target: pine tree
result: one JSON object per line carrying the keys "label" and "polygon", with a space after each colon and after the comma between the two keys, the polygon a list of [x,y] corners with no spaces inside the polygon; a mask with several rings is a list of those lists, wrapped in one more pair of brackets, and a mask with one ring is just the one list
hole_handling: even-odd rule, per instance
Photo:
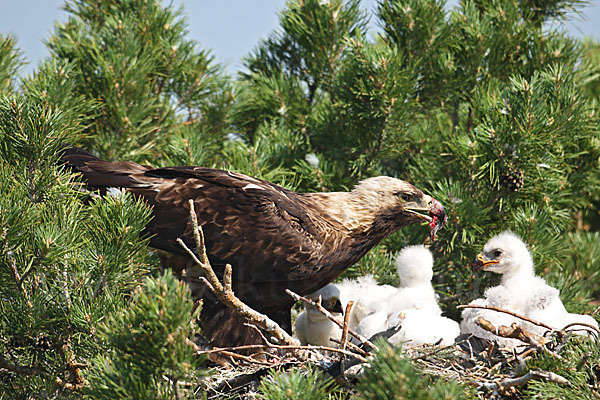
{"label": "pine tree", "polygon": [[72,0],[66,2],[65,8],[69,17],[66,23],[56,25],[56,31],[47,42],[54,60],[69,62],[73,70],[74,93],[98,102],[98,113],[86,131],[86,139],[83,143],[104,158],[160,162],[167,145],[180,144],[196,131],[212,138],[211,145],[220,149],[224,138],[222,127],[231,98],[228,80],[209,52],[199,49],[197,43],[186,38],[186,23],[179,10],[161,5],[159,1],[129,0],[121,2],[107,1]]}
{"label": "pine tree", "polygon": [[[82,191],[78,179],[56,161],[65,145],[80,144],[105,159],[135,161],[156,165],[201,165],[234,170],[304,191],[346,190],[365,177],[385,174],[410,181],[444,203],[450,222],[433,243],[426,239],[429,227],[412,227],[394,234],[346,272],[345,277],[373,273],[381,283],[398,284],[391,257],[404,245],[426,242],[435,254],[435,285],[447,315],[458,319],[457,305],[478,297],[493,277],[472,274],[466,267],[491,235],[510,228],[522,236],[532,249],[538,272],[559,289],[569,312],[591,312],[589,300],[599,298],[600,157],[599,124],[600,85],[599,44],[593,40],[576,40],[554,27],[573,10],[580,10],[581,0],[465,0],[451,10],[444,0],[380,0],[372,15],[361,10],[359,0],[288,0],[280,15],[280,27],[246,56],[244,70],[235,78],[227,76],[211,54],[186,37],[184,12],[155,0],[67,0],[68,22],[57,25],[47,44],[52,54],[28,77],[19,77],[24,60],[13,38],[0,36],[0,347],[0,390],[12,399],[39,392],[41,397],[142,397],[175,398],[190,396],[204,370],[188,344],[195,332],[190,294],[167,273],[160,274],[142,231],[151,214],[144,204],[128,195],[100,196]],[[358,396],[461,397],[472,393],[451,382],[444,383],[419,371],[397,350],[382,347],[357,385]],[[522,391],[526,397],[589,397],[600,380],[596,364],[578,362],[597,353],[597,345],[585,340],[568,343],[563,367],[547,356],[528,365],[558,372],[567,367],[572,388],[534,380]],[[260,389],[265,398],[286,398],[290,392],[341,397],[355,389],[328,385],[317,372],[294,371],[264,379]],[[377,32],[367,31],[369,18],[382,28]]]}

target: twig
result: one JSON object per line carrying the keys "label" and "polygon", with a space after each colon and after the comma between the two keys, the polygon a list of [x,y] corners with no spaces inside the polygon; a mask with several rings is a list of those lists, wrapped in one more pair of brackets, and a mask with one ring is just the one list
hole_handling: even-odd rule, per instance
{"label": "twig", "polygon": [[490,310],[494,311],[508,314],[515,317],[531,323],[535,325],[543,327],[551,331],[556,330],[550,326],[546,324],[541,322],[535,321],[527,317],[511,311],[498,307],[492,306],[488,306],[474,305],[470,304],[468,305],[461,305],[457,306],[458,309],[467,308],[473,308]]}
{"label": "twig", "polygon": [[539,378],[562,385],[570,385],[570,381],[562,376],[555,373],[538,369],[533,369],[523,376],[516,378],[511,378],[496,382],[484,382],[479,384],[480,388],[485,390],[492,391],[509,388],[510,387],[523,385],[533,379]]}
{"label": "twig", "polygon": [[[346,343],[349,349],[359,353],[364,356],[367,357],[369,356],[369,353],[364,350],[360,347],[350,341],[347,341]],[[338,340],[334,338],[330,338],[331,341],[338,344],[341,344],[341,340]]]}
{"label": "twig", "polygon": [[437,346],[431,351],[411,358],[412,361],[421,360],[441,352],[450,348],[454,348],[460,344],[465,342],[470,344],[467,338],[454,343],[449,345],[441,346]]}
{"label": "twig", "polygon": [[265,361],[258,360],[254,359],[250,356],[248,356],[229,351],[225,350],[218,352],[222,355],[224,355],[235,359],[239,359],[245,361],[249,363],[262,365],[265,366],[272,366],[272,364]]}
{"label": "twig", "polygon": [[204,237],[202,229],[198,224],[193,201],[191,198],[188,203],[190,208],[189,215],[190,222],[193,228],[194,236],[198,258],[186,245],[179,237],[177,241],[190,256],[195,263],[201,268],[205,275],[204,280],[211,291],[225,306],[236,311],[275,337],[281,343],[285,343],[291,345],[298,345],[299,342],[282,329],[279,325],[263,314],[256,311],[248,306],[234,295],[231,282],[232,269],[230,264],[226,265],[222,285],[209,262],[204,243]]}
{"label": "twig", "polygon": [[71,300],[69,291],[68,286],[68,277],[67,268],[67,264],[65,261],[64,266],[62,273],[63,277],[62,281],[63,291],[65,296],[67,308],[70,312],[71,306]]}
{"label": "twig", "polygon": [[16,364],[11,363],[7,360],[0,354],[0,368],[19,374],[31,376],[32,375],[38,375],[49,376],[49,373],[43,369],[35,367],[23,366]]}
{"label": "twig", "polygon": [[482,328],[500,337],[516,339],[526,343],[537,347],[541,347],[542,338],[527,331],[518,324],[514,323],[510,326],[501,325],[497,327],[487,320],[482,317],[478,317],[475,321],[476,324]]}
{"label": "twig", "polygon": [[26,300],[28,307],[32,309],[33,305],[31,302],[27,291],[24,286],[17,268],[16,261],[11,250],[6,253],[9,260],[10,266],[13,273],[13,276],[17,286],[23,294]]}
{"label": "twig", "polygon": [[264,344],[264,345],[255,344],[251,345],[244,345],[231,347],[217,348],[206,350],[201,350],[196,353],[200,355],[216,353],[242,350],[265,349],[272,349],[270,348],[285,350],[311,350],[328,351],[347,355],[355,358],[362,362],[367,363],[367,359],[360,355],[346,350],[324,346],[318,346],[288,345]]}
{"label": "twig", "polygon": [[573,322],[568,324],[561,329],[561,331],[566,331],[568,327],[569,328],[573,326],[580,326],[583,328],[579,329],[574,329],[571,331],[583,330],[590,331],[596,335],[597,337],[600,333],[600,330],[594,326],[590,324],[579,322]]}
{"label": "twig", "polygon": [[262,331],[255,325],[254,325],[250,323],[245,323],[244,325],[256,331],[259,335],[265,344],[272,344],[264,335]]}
{"label": "twig", "polygon": [[532,334],[516,323],[514,323],[509,327],[503,325],[496,327],[489,321],[482,317],[478,317],[475,322],[480,327],[496,335],[501,337],[520,340],[520,341],[533,346],[537,349],[541,350],[559,359],[563,359],[560,355],[546,348],[543,343],[544,338],[537,335]]}
{"label": "twig", "polygon": [[68,335],[64,344],[58,348],[65,358],[66,365],[66,369],[69,373],[70,382],[64,382],[61,378],[57,377],[55,378],[55,382],[64,389],[75,390],[83,388],[86,382],[81,373],[81,368],[87,368],[87,364],[81,363],[75,361],[75,356],[72,349],[70,335]]}
{"label": "twig", "polygon": [[349,324],[349,320],[351,312],[354,303],[351,299],[347,305],[345,311],[342,332],[340,347],[343,350],[347,349],[346,348],[348,332]]}
{"label": "twig", "polygon": [[[299,295],[288,289],[285,290],[288,294],[297,301],[302,301],[308,304],[312,305],[316,308],[328,318],[342,329],[344,328],[344,324],[335,318],[330,312],[314,301]],[[375,350],[375,347],[369,340],[352,329],[348,327],[348,332],[362,343]]]}

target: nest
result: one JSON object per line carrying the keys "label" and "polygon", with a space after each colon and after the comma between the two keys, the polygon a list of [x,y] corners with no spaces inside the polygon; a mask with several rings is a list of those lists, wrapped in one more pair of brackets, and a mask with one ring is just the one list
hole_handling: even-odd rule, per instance
{"label": "nest", "polygon": [[[202,381],[197,389],[198,394],[205,393],[209,399],[224,398],[238,398],[249,399],[260,398],[257,390],[263,378],[272,371],[286,370],[292,367],[303,369],[316,367],[345,387],[352,387],[362,375],[376,349],[374,342],[390,337],[402,327],[393,328],[368,339],[349,328],[348,318],[352,308],[352,301],[347,305],[344,321],[339,321],[318,303],[287,290],[292,298],[312,305],[342,329],[342,336],[337,348],[318,346],[303,346],[269,318],[250,308],[234,295],[231,285],[231,267],[227,265],[223,281],[219,281],[210,264],[205,250],[202,229],[197,224],[193,202],[190,200],[190,221],[194,230],[197,255],[180,240],[180,244],[205,274],[204,282],[223,304],[235,310],[247,318],[249,326],[257,330],[264,344],[219,348],[202,349],[190,341],[190,345],[195,347],[198,355],[207,355],[210,362],[219,364],[210,368],[211,374]],[[521,325],[514,323],[510,326],[496,326],[481,317],[475,322],[482,328],[499,337],[514,339],[523,344],[510,349],[502,348],[495,342],[471,336],[459,337],[453,345],[443,347],[432,345],[404,348],[406,356],[426,374],[474,386],[478,389],[479,398],[485,399],[508,398],[521,398],[519,388],[533,379],[549,381],[559,385],[570,385],[569,380],[556,373],[539,369],[527,369],[526,361],[542,353],[561,360],[561,352],[572,336],[572,331],[586,331],[598,341],[600,333],[596,327],[580,323],[558,330],[508,310],[489,306],[463,305],[458,308],[482,308],[511,315],[529,323],[546,329],[546,335],[541,337],[525,330]],[[592,389],[598,398],[600,373]]]}

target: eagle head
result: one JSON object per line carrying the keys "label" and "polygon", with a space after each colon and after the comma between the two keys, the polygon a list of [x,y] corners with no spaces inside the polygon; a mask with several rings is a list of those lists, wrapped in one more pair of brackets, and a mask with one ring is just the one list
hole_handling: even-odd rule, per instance
{"label": "eagle head", "polygon": [[443,206],[432,197],[423,193],[420,189],[405,181],[387,176],[381,176],[364,179],[353,189],[352,193],[359,198],[361,203],[371,215],[377,216],[378,220],[392,231],[416,222],[426,222],[430,224],[432,240],[436,232],[443,227],[448,220]]}

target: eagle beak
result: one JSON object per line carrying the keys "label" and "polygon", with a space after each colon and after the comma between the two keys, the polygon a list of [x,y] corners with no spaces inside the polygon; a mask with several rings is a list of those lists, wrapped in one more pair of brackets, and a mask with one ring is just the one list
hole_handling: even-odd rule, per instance
{"label": "eagle beak", "polygon": [[486,266],[494,264],[498,264],[500,262],[497,260],[485,260],[482,254],[480,253],[479,253],[476,258],[471,264],[471,269],[475,271],[478,271],[482,269],[486,270],[485,269]]}
{"label": "eagle beak", "polygon": [[[404,208],[409,212],[414,214],[428,222],[431,229],[431,238],[433,242],[435,239],[435,235],[447,222],[447,216],[444,208],[441,203],[430,196],[424,194],[423,199],[426,205],[424,206],[408,207]],[[427,211],[427,214],[422,213]]]}

